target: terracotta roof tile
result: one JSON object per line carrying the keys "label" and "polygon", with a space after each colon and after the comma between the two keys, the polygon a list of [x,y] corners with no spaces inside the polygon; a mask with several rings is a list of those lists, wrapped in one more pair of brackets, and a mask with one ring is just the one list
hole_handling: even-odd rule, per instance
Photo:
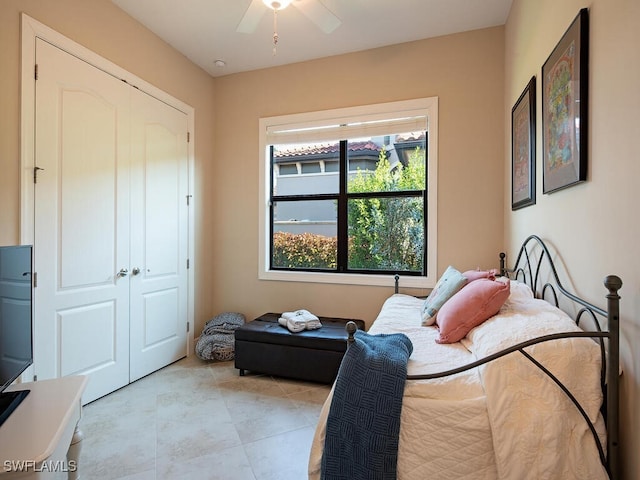
{"label": "terracotta roof tile", "polygon": [[[320,144],[307,144],[297,146],[293,145],[286,148],[282,148],[277,150],[274,155],[276,158],[283,157],[299,157],[313,155],[325,155],[339,152],[339,143],[322,143]],[[366,141],[362,142],[349,142],[348,147],[349,151],[367,151],[379,153],[381,147],[371,141]]]}
{"label": "terracotta roof tile", "polygon": [[426,138],[425,132],[421,131],[423,132],[410,132],[403,134],[397,135],[395,141],[395,143],[397,143],[409,141],[422,140]]}

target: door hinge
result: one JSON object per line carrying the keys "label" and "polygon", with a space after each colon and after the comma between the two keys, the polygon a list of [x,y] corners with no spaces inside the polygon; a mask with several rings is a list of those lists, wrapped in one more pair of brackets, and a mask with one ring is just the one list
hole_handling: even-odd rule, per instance
{"label": "door hinge", "polygon": [[189,269],[190,267],[190,261],[191,260],[187,259],[186,264],[186,268]]}
{"label": "door hinge", "polygon": [[32,279],[34,289],[35,288],[37,287],[37,272],[33,272]]}
{"label": "door hinge", "polygon": [[34,76],[35,80],[38,80],[38,64],[35,64],[34,67]]}
{"label": "door hinge", "polygon": [[34,171],[33,175],[34,183],[35,185],[37,182],[37,175],[40,170],[44,171],[44,168],[39,167],[35,166],[37,167],[34,167]]}
{"label": "door hinge", "polygon": [[190,204],[190,200],[192,197],[192,195],[186,195],[187,206],[191,205]]}
{"label": "door hinge", "polygon": [[190,143],[190,132],[187,132],[187,143]]}
{"label": "door hinge", "polygon": [[187,333],[190,331],[190,325],[188,321],[186,327]]}

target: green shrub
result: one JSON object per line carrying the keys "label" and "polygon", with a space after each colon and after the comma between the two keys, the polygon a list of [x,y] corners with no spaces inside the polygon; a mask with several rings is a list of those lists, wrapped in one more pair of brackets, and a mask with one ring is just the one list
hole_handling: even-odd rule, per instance
{"label": "green shrub", "polygon": [[308,233],[298,234],[283,232],[275,232],[273,239],[273,267],[301,268],[335,269],[337,264],[337,238]]}

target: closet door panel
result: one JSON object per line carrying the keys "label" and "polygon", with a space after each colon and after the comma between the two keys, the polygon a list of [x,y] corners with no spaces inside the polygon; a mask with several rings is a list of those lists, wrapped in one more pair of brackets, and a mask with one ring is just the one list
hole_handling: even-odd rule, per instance
{"label": "closet door panel", "polygon": [[131,262],[134,274],[131,278],[131,381],[139,378],[187,355],[188,289],[187,263],[188,257],[188,170],[187,115],[140,91],[133,91],[132,96],[132,140],[131,163],[132,194],[131,201]]}
{"label": "closet door panel", "polygon": [[34,290],[34,368],[39,380],[74,374],[87,374],[90,378],[83,400],[88,402],[127,384],[129,379],[129,279],[117,273],[129,267],[129,176],[130,86],[39,38],[36,42],[36,58],[38,65],[35,117],[36,123],[35,161],[37,167],[34,204],[34,270],[37,274],[37,286]]}
{"label": "closet door panel", "polygon": [[117,249],[115,232],[117,211],[118,141],[118,105],[97,96],[92,92],[62,89],[60,93],[60,140],[58,174],[60,257],[60,287],[65,290],[84,286],[104,284],[113,274]]}

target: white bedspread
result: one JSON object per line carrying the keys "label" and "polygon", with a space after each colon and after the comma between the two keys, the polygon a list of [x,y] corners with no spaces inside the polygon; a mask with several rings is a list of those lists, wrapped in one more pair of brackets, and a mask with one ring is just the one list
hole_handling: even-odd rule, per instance
{"label": "white bedspread", "polygon": [[[517,352],[491,364],[462,373],[434,380],[407,381],[405,388],[398,457],[398,480],[448,479],[483,480],[508,479],[606,479],[606,473],[600,463],[594,441],[586,425],[573,406],[550,380]],[[462,342],[446,345],[435,343],[438,333],[435,327],[421,327],[420,308],[423,300],[396,293],[385,302],[378,317],[369,330],[373,334],[403,332],[411,339],[414,349],[408,364],[408,374],[434,373],[464,365],[519,341],[552,332],[571,331],[577,328],[570,319],[543,302],[512,295],[499,314],[475,329]],[[600,419],[599,408],[602,399],[599,384],[599,348],[590,339],[569,339],[528,348],[574,392],[594,421]],[[319,479],[326,419],[332,396],[328,396],[317,427],[309,459],[309,479]],[[531,315],[545,317],[542,322],[532,321]]]}
{"label": "white bedspread", "polygon": [[[574,405],[552,380],[531,363],[521,353],[517,352],[480,367],[492,432],[498,475],[502,479],[608,479],[598,454],[595,441],[586,423]],[[602,402],[600,383],[601,360],[599,346],[590,338],[567,338],[538,344],[524,349],[556,376],[574,395],[598,430],[602,443],[606,446],[603,420],[599,410]],[[566,314],[545,301],[531,299],[525,302],[512,301],[505,305],[500,313],[469,333],[462,342],[479,359],[517,343],[548,334],[581,330]]]}

